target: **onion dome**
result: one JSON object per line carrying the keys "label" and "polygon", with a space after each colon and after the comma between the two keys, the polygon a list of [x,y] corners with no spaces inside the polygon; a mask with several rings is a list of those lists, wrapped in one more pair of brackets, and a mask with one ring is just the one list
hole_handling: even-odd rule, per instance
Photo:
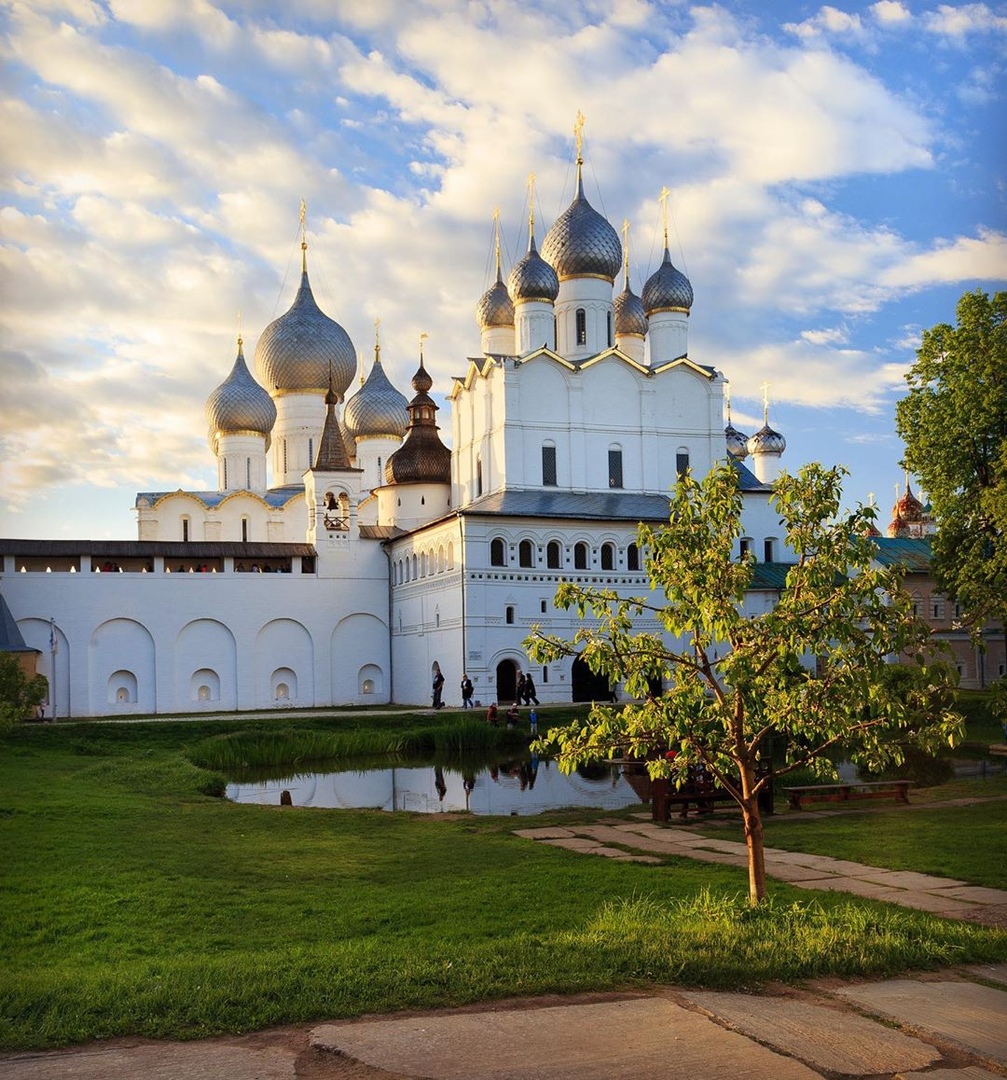
{"label": "onion dome", "polygon": [[591,207],[584,194],[581,172],[582,160],[578,156],[577,169],[577,194],[572,203],[549,229],[543,242],[542,257],[553,266],[560,280],[576,277],[599,277],[613,283],[622,263],[622,248],[617,232],[605,218]]}
{"label": "onion dome", "polygon": [[725,429],[725,435],[728,453],[734,458],[738,460],[744,460],[748,453],[748,436],[737,430],[733,426],[729,421]]}
{"label": "onion dome", "polygon": [[432,380],[425,368],[421,351],[420,366],[412,380],[415,396],[408,405],[409,427],[402,446],[388,457],[385,466],[385,482],[390,485],[412,483],[451,483],[451,451],[440,440],[435,419],[437,406],[429,396]]}
{"label": "onion dome", "polygon": [[406,397],[392,385],[384,371],[380,359],[380,346],[376,344],[374,363],[362,387],[347,402],[343,416],[343,437],[350,443],[357,439],[369,437],[385,437],[401,439],[407,430],[409,419]]}
{"label": "onion dome", "polygon": [[559,280],[553,267],[542,258],[537,249],[531,224],[528,250],[526,254],[512,269],[508,279],[508,292],[513,303],[535,301],[552,303],[556,300],[559,290]]}
{"label": "onion dome", "polygon": [[614,324],[616,336],[625,335],[646,336],[648,329],[648,319],[641,299],[633,293],[627,281],[623,291],[614,299]]}
{"label": "onion dome", "polygon": [[783,435],[771,428],[767,421],[763,427],[749,438],[747,442],[748,454],[774,453],[781,454],[786,450],[786,441]]}
{"label": "onion dome", "polygon": [[277,415],[275,404],[267,392],[250,374],[243,355],[243,342],[239,337],[237,356],[231,371],[224,381],[209,395],[206,404],[206,416],[209,428],[211,445],[215,450],[216,435],[230,433],[248,432],[264,435],[268,439]]}
{"label": "onion dome", "polygon": [[[351,383],[356,369],[356,356],[353,344],[345,330],[321,311],[312,294],[306,268],[306,262],[303,258],[300,287],[289,310],[266,327],[257,344],[255,362],[259,379],[272,392],[325,392],[331,383],[340,401]],[[306,246],[302,241],[302,252]]]}
{"label": "onion dome", "polygon": [[484,330],[493,327],[512,327],[514,323],[514,307],[498,266],[496,282],[483,294],[476,307],[476,317],[479,327]]}
{"label": "onion dome", "polygon": [[917,524],[922,523],[924,515],[924,508],[922,502],[912,493],[907,473],[904,493],[898,500],[893,508],[893,516],[901,519],[903,524]]}
{"label": "onion dome", "polygon": [[642,302],[647,315],[651,316],[659,311],[690,311],[694,297],[692,286],[687,277],[672,264],[668,248],[666,243],[662,264],[647,281],[642,292]]}

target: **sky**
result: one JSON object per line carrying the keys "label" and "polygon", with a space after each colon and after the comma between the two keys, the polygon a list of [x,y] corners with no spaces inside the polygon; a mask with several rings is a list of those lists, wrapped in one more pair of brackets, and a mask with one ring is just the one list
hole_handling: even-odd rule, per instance
{"label": "sky", "polygon": [[668,186],[671,257],[693,282],[689,356],[730,379],[733,425],[749,433],[761,426],[765,383],[771,424],[786,436],[788,469],[812,460],[848,467],[847,502],[878,500],[885,521],[902,475],[893,415],[924,327],[955,320],[956,301],[965,291],[1007,289],[1007,4],[890,1],[836,6],[743,0],[712,4],[640,0],[0,0],[3,120],[0,229],[0,537],[135,539],[135,492],[216,488],[216,464],[206,442],[205,400],[231,369],[240,331],[250,365],[258,335],[293,302],[300,265],[300,204],[305,200],[309,272],[317,303],[347,330],[367,371],[378,318],[386,373],[408,397],[422,333],[446,442],[451,424],[443,396],[480,348],[473,307],[494,278],[493,212],[499,207],[505,273],[526,247],[529,173],[533,173],[538,241],[573,196],[575,115],[584,114],[585,194],[617,229],[630,220],[631,281],[637,294],[663,254],[660,190]]}

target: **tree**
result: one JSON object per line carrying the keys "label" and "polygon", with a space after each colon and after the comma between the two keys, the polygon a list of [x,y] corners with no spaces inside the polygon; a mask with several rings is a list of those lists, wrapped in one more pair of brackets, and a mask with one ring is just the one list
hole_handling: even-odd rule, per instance
{"label": "tree", "polygon": [[977,291],[964,294],[957,305],[957,327],[941,324],[924,331],[916,362],[906,376],[910,393],[897,404],[896,427],[906,446],[905,465],[919,480],[929,498],[938,529],[932,543],[935,578],[942,591],[959,602],[965,622],[977,632],[988,619],[1007,619],[1007,292],[997,292],[991,300],[987,294]]}
{"label": "tree", "polygon": [[[773,779],[757,768],[775,733],[787,737],[777,775],[805,766],[822,776],[835,775],[825,753],[841,747],[853,760],[877,768],[901,762],[907,744],[933,750],[961,739],[963,719],[941,706],[921,708],[921,702],[939,701],[950,677],[946,665],[929,664],[930,631],[914,613],[897,570],[874,564],[875,544],[866,533],[875,510],[861,507],[849,516],[839,516],[842,470],[812,465],[778,481],[773,498],[795,558],[775,609],[751,617],[742,605],[755,568],[753,557],[735,558],[743,503],[735,469],[721,464],[700,483],[687,476],[675,487],[668,526],[638,529],[652,591],[650,597],[621,598],[615,591],[562,582],[555,597],[558,608],[575,609],[583,622],[571,641],[535,629],[524,645],[537,663],[579,654],[593,671],[621,681],[634,701],[623,708],[594,705],[587,720],[550,733],[543,748],[557,753],[561,769],[570,770],[587,761],[626,756],[647,761],[650,775],[684,783],[691,768],[704,767],[741,807],[749,861],[749,893],[753,905],[766,897],[763,830],[757,797]],[[885,673],[888,657],[908,652],[916,659],[922,693],[905,694]],[[655,620],[660,629],[635,629],[643,619]],[[655,697],[649,691],[659,677],[665,689]]]}
{"label": "tree", "polygon": [[30,676],[25,673],[14,654],[7,652],[0,652],[0,731],[6,731],[25,718],[34,716],[39,706],[45,701],[48,690],[48,683],[44,676],[38,674]]}

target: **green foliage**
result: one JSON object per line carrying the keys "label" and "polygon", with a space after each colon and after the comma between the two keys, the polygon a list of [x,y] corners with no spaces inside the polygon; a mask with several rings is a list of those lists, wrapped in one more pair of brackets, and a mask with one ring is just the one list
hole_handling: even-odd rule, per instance
{"label": "green foliage", "polygon": [[940,589],[960,602],[966,620],[976,632],[987,619],[1007,620],[1007,292],[998,292],[991,298],[979,290],[962,295],[957,307],[957,326],[940,324],[924,332],[916,362],[906,376],[910,393],[897,405],[896,428],[906,445],[905,464],[919,479],[930,500],[938,529],[932,543],[935,572]]}
{"label": "green foliage", "polygon": [[0,731],[6,731],[22,720],[34,718],[40,705],[45,701],[48,690],[47,680],[41,675],[28,676],[22,669],[15,654],[0,651]]}
{"label": "green foliage", "polygon": [[[596,705],[586,722],[577,722],[543,739],[543,749],[557,751],[564,769],[598,758],[629,756],[648,761],[651,774],[685,782],[690,770],[701,766],[734,796],[744,813],[753,903],[766,896],[757,795],[771,781],[758,767],[775,735],[785,736],[785,760],[776,762],[777,773],[801,768],[830,773],[825,754],[841,746],[856,763],[876,769],[901,764],[907,744],[933,751],[961,739],[962,719],[950,709],[950,669],[927,663],[930,631],[914,614],[897,569],[874,565],[874,546],[867,534],[873,511],[861,507],[851,515],[840,515],[842,470],[811,465],[777,482],[773,498],[795,560],[774,610],[750,617],[742,610],[753,563],[732,557],[741,526],[742,496],[734,468],[722,464],[699,483],[688,476],[675,487],[668,526],[638,531],[641,549],[646,551],[652,597],[622,598],[614,591],[563,583],[556,594],[556,606],[576,610],[582,622],[572,641],[535,632],[525,644],[534,661],[547,662],[579,653],[592,670],[624,683],[627,694],[643,700],[620,709]],[[901,653],[916,657],[915,675],[900,682],[891,678],[886,658]],[[655,677],[663,680],[664,694],[654,699],[648,689]],[[637,630],[641,620],[657,621],[660,631]]]}

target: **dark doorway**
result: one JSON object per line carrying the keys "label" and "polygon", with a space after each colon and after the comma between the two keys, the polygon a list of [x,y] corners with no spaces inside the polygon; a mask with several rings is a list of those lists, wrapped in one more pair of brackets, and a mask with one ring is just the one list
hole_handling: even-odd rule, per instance
{"label": "dark doorway", "polygon": [[503,660],[497,665],[496,672],[497,702],[512,703],[516,700],[517,678],[517,664],[511,660]]}
{"label": "dark doorway", "polygon": [[579,656],[574,660],[572,668],[572,698],[573,702],[592,701],[606,702],[610,700],[612,696],[609,682],[607,676],[593,674],[588,666]]}

